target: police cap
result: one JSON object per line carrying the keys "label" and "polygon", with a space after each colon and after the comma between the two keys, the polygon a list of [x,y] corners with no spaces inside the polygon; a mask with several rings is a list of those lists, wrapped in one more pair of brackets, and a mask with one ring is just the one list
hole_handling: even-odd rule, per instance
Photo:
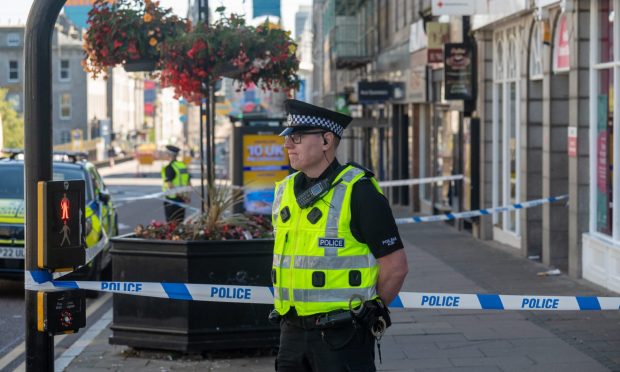
{"label": "police cap", "polygon": [[301,101],[292,99],[288,99],[284,101],[287,114],[287,128],[279,136],[285,136],[298,131],[303,131],[315,129],[322,129],[334,133],[338,138],[342,137],[343,132],[347,125],[351,122],[352,118],[346,115]]}
{"label": "police cap", "polygon": [[181,150],[177,147],[173,145],[166,145],[166,150],[170,153],[174,155],[177,155],[180,151]]}

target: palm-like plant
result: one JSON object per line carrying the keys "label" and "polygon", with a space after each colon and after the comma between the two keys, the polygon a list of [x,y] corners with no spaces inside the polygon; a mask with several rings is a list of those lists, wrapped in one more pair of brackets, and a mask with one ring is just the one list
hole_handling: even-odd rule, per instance
{"label": "palm-like plant", "polygon": [[224,185],[212,185],[208,189],[211,198],[210,205],[206,205],[206,200],[201,200],[205,205],[205,213],[189,217],[186,221],[179,223],[174,221],[168,222],[153,221],[148,226],[138,225],[134,231],[135,235],[140,238],[166,240],[247,240],[259,238],[272,238],[272,227],[269,218],[260,215],[242,214],[235,214],[231,212],[232,208],[243,201],[243,193],[241,189]]}

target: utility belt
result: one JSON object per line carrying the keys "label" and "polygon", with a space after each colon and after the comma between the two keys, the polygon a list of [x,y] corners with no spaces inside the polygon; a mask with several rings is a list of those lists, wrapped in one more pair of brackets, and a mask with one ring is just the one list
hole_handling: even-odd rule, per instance
{"label": "utility belt", "polygon": [[[328,346],[334,350],[340,349],[348,345],[354,338],[359,329],[365,329],[374,337],[378,351],[379,359],[381,364],[381,354],[380,341],[386,329],[391,325],[391,321],[388,308],[379,297],[368,301],[364,301],[360,296],[353,296],[349,301],[349,310],[338,310],[327,313],[317,314],[306,316],[299,316],[293,307],[284,316],[280,316],[274,309],[269,316],[269,320],[273,323],[279,323],[282,319],[288,324],[306,330],[316,330],[320,331],[322,339]],[[347,340],[337,345],[333,344],[329,339],[329,329],[351,326],[351,334]],[[355,299],[361,305],[355,308],[352,305]]]}
{"label": "utility belt", "polygon": [[342,309],[329,312],[303,316],[298,315],[294,307],[289,310],[284,316],[280,316],[274,309],[269,316],[269,320],[273,323],[279,323],[282,318],[289,324],[307,330],[322,330],[350,325],[364,327],[368,329],[376,336],[383,333],[391,324],[391,321],[388,309],[380,298],[363,302],[361,306],[354,308],[351,303],[358,298],[352,298],[350,302],[350,309],[346,310]]}
{"label": "utility belt", "polygon": [[337,310],[327,313],[323,313],[306,316],[302,316],[298,315],[295,309],[291,307],[291,310],[281,317],[288,324],[306,330],[320,330],[345,326],[354,324],[353,316],[349,310]]}

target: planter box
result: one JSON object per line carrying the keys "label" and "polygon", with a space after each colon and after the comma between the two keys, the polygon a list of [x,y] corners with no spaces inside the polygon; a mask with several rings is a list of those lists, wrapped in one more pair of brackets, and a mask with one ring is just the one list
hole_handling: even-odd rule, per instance
{"label": "planter box", "polygon": [[[240,304],[177,300],[113,294],[113,320],[111,328],[113,333],[109,340],[111,344],[126,345],[131,347],[170,350],[185,352],[199,352],[211,350],[274,347],[279,344],[279,327],[268,322],[267,318],[273,306],[261,304]],[[240,241],[167,241],[139,239],[125,234],[112,239],[113,281],[129,281],[271,286],[270,275],[273,250],[273,239],[263,239]]]}

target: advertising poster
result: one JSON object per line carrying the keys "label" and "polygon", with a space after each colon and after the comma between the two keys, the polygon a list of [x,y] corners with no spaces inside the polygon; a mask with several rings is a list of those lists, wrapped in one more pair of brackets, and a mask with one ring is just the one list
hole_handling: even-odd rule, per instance
{"label": "advertising poster", "polygon": [[607,187],[608,181],[608,176],[607,172],[608,168],[607,160],[608,156],[607,151],[607,126],[608,110],[607,112],[608,99],[608,95],[599,95],[598,100],[598,105],[597,142],[597,166],[596,170],[597,190],[597,211],[596,216],[597,230],[601,232],[610,233],[608,210],[608,192]]}
{"label": "advertising poster", "polygon": [[258,214],[271,214],[271,210],[274,197],[275,182],[280,181],[289,174],[289,160],[284,148],[284,138],[277,135],[243,134],[243,186],[245,190],[244,199],[244,207],[247,212]]}
{"label": "advertising poster", "polygon": [[445,44],[444,48],[445,100],[469,100],[473,98],[474,94],[474,85],[473,72],[474,66],[473,49],[471,45],[459,43],[460,44]]}

